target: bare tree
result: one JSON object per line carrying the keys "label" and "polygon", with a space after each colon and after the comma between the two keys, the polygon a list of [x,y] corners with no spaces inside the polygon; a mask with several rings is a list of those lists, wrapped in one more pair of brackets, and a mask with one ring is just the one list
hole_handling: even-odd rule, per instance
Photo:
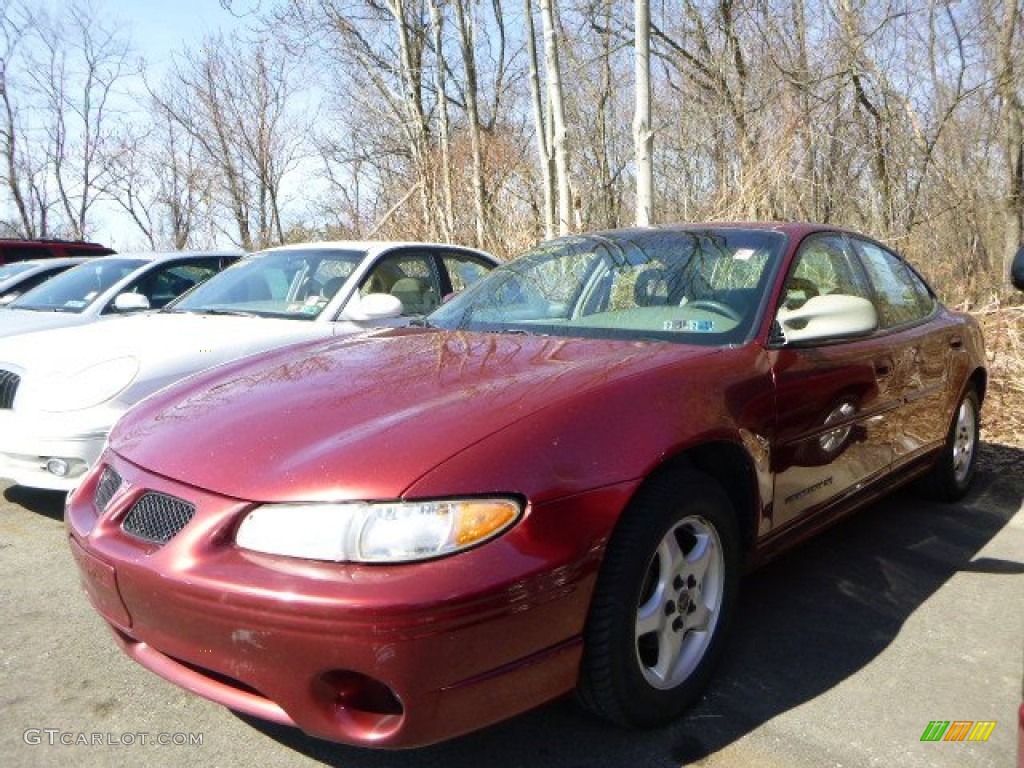
{"label": "bare tree", "polygon": [[484,247],[485,217],[485,188],[480,120],[478,104],[478,80],[475,54],[474,23],[471,11],[468,15],[463,5],[464,0],[453,0],[459,32],[461,55],[465,80],[464,88],[468,126],[470,136],[473,172],[472,177],[473,197],[475,213],[475,230],[477,247]]}
{"label": "bare tree", "polygon": [[446,240],[451,239],[454,231],[454,204],[452,184],[451,151],[450,147],[451,131],[449,113],[449,102],[446,91],[447,67],[443,42],[443,17],[439,0],[430,0],[430,10],[435,58],[434,76],[439,124],[438,129],[438,139],[441,159],[440,170],[442,181],[442,204],[441,213],[439,217],[443,236]]}
{"label": "bare tree", "polygon": [[535,31],[531,0],[524,0],[524,13],[529,73],[529,86],[535,134],[543,194],[543,213],[545,237],[550,239],[554,236],[555,220],[554,154],[548,138],[548,122],[545,117],[546,113],[542,101]]}
{"label": "bare tree", "polygon": [[41,171],[31,167],[29,158],[24,147],[25,137],[12,78],[20,52],[19,48],[26,36],[29,20],[21,16],[16,6],[5,4],[0,15],[0,31],[3,48],[0,52],[0,100],[3,106],[3,121],[0,130],[0,140],[6,174],[6,185],[17,210],[18,222],[7,222],[7,227],[14,232],[30,238],[45,234],[47,207],[43,204],[37,209],[36,202],[41,202],[42,191],[40,184]]}
{"label": "bare tree", "polygon": [[548,105],[550,112],[550,127],[554,152],[555,179],[557,192],[558,231],[561,236],[570,232],[573,203],[569,175],[568,139],[558,51],[558,43],[552,7],[553,0],[539,0],[545,51],[545,67]]}
{"label": "bare tree", "polygon": [[1018,35],[1021,28],[1023,10],[1020,0],[1004,0],[1004,11],[998,48],[997,94],[1002,103],[1004,144],[1005,148],[1005,195],[1003,199],[1003,209],[1005,224],[1002,275],[1008,274],[1010,262],[1024,239],[1024,132],[1024,81],[1018,68],[1020,51]]}
{"label": "bare tree", "polygon": [[106,168],[103,157],[116,131],[112,102],[116,87],[128,72],[129,48],[114,26],[102,23],[98,14],[90,5],[75,5],[66,8],[63,17],[48,17],[39,27],[40,56],[34,63],[33,80],[48,109],[50,119],[45,130],[48,140],[49,165],[66,221],[73,236],[87,237],[89,213],[101,194]]}
{"label": "bare tree", "polygon": [[654,215],[653,152],[653,134],[651,116],[650,47],[650,11],[649,0],[634,0],[635,12],[634,24],[635,44],[635,109],[633,125],[636,171],[636,225],[645,226],[651,223]]}
{"label": "bare tree", "polygon": [[105,152],[119,128],[120,116],[112,109],[117,90],[128,73],[128,46],[117,27],[105,23],[93,7],[86,2],[60,7],[56,14],[17,2],[5,4],[2,12],[3,42],[0,99],[2,103],[2,143],[7,182],[20,221],[16,229],[27,236],[45,236],[56,230],[78,237],[86,237],[92,228],[92,212],[101,195],[106,171]]}
{"label": "bare tree", "polygon": [[292,62],[287,52],[264,39],[249,43],[236,36],[207,38],[201,51],[183,53],[176,58],[169,83],[153,96],[159,107],[200,147],[205,161],[214,169],[210,204],[227,210],[234,225],[228,236],[247,250],[285,241],[285,230],[282,220],[282,193],[285,177],[295,166],[305,150],[306,128],[296,116],[299,104]]}
{"label": "bare tree", "polygon": [[121,137],[120,151],[110,158],[109,180],[104,191],[135,224],[153,250],[168,247],[179,250],[200,245],[200,219],[204,200],[210,200],[210,180],[204,173],[197,140],[181,127],[180,123],[155,103],[148,112],[149,120]]}

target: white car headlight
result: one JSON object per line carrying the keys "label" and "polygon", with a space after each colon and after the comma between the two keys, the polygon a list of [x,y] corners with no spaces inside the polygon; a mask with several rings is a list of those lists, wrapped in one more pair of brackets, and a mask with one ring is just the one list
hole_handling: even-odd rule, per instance
{"label": "white car headlight", "polygon": [[35,406],[40,410],[50,412],[65,412],[86,409],[102,403],[112,398],[128,386],[135,378],[139,369],[138,358],[127,356],[102,362],[79,371],[68,377],[47,382],[37,389],[33,398]]}
{"label": "white car headlight", "polygon": [[515,501],[503,498],[373,503],[358,502],[344,503],[273,504],[258,507],[246,516],[236,533],[236,543],[245,549],[292,557],[331,561],[393,563],[428,559],[452,553],[490,539],[510,527],[519,517],[522,507]]}

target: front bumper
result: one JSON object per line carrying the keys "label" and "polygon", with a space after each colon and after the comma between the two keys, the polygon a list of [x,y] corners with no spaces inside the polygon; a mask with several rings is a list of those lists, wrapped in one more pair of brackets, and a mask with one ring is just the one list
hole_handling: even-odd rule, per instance
{"label": "front bumper", "polygon": [[[101,467],[89,474],[68,501],[66,522],[85,590],[127,654],[163,678],[228,707],[264,719],[297,726],[311,735],[364,746],[411,747],[433,743],[505,719],[574,689],[583,645],[581,635],[607,533],[632,488],[607,488],[528,511],[520,523],[504,535],[473,550],[435,561],[389,566],[322,563],[249,553],[233,545],[234,531],[251,504],[205,492],[145,472],[108,452],[101,461],[112,463],[124,482],[101,513],[93,503]],[[121,525],[133,504],[147,489],[186,500],[198,510],[187,525],[164,546],[148,543],[126,534]]]}
{"label": "front bumper", "polygon": [[[74,489],[101,454],[108,434],[122,411],[105,408],[97,411],[65,413],[31,413],[0,409],[0,478],[32,488],[66,491]],[[51,460],[61,460],[68,470],[62,475],[56,474],[46,467]]]}

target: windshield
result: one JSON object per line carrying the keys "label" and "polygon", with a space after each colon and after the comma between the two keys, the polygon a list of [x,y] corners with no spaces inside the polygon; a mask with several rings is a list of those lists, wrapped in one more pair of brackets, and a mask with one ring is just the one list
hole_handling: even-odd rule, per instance
{"label": "windshield", "polygon": [[139,259],[101,258],[75,267],[45,282],[22,295],[8,306],[14,309],[81,313],[108,289],[149,262]]}
{"label": "windshield", "polygon": [[248,315],[306,320],[313,320],[319,315],[366,255],[363,250],[289,250],[254,253],[213,277],[168,307],[168,311]]}
{"label": "windshield", "polygon": [[739,343],[750,337],[771,275],[781,258],[786,237],[771,231],[723,228],[700,230],[628,230],[618,233],[567,237],[545,243],[512,262],[502,266],[428,317],[428,323],[442,328],[608,338],[657,340],[712,345]]}
{"label": "windshield", "polygon": [[0,282],[13,277],[18,274],[32,269],[37,266],[35,262],[17,262],[0,266]]}

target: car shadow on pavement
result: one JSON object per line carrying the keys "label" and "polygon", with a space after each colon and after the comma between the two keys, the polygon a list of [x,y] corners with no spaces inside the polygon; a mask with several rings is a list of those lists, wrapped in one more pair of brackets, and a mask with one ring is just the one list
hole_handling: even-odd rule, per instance
{"label": "car shadow on pavement", "polygon": [[66,493],[62,491],[40,490],[18,485],[7,487],[3,492],[4,498],[9,502],[20,505],[30,511],[60,522],[64,521],[64,504],[67,497]]}
{"label": "car shadow on pavement", "polygon": [[[621,730],[589,716],[567,698],[511,720],[443,744],[408,752],[380,752],[343,746],[308,737],[296,730],[237,715],[249,724],[285,746],[325,764],[348,768],[523,766],[678,766],[696,761],[727,746],[778,715],[811,700],[860,671],[887,648],[916,609],[958,571],[1021,574],[1020,563],[974,556],[1004,527],[1022,505],[1021,483],[1001,483],[996,472],[983,472],[968,497],[953,506],[923,501],[905,491],[867,508],[771,564],[746,576],[726,656],[705,695],[681,720],[661,730],[642,732]],[[1017,466],[1024,462],[1024,452],[1016,451]]]}

